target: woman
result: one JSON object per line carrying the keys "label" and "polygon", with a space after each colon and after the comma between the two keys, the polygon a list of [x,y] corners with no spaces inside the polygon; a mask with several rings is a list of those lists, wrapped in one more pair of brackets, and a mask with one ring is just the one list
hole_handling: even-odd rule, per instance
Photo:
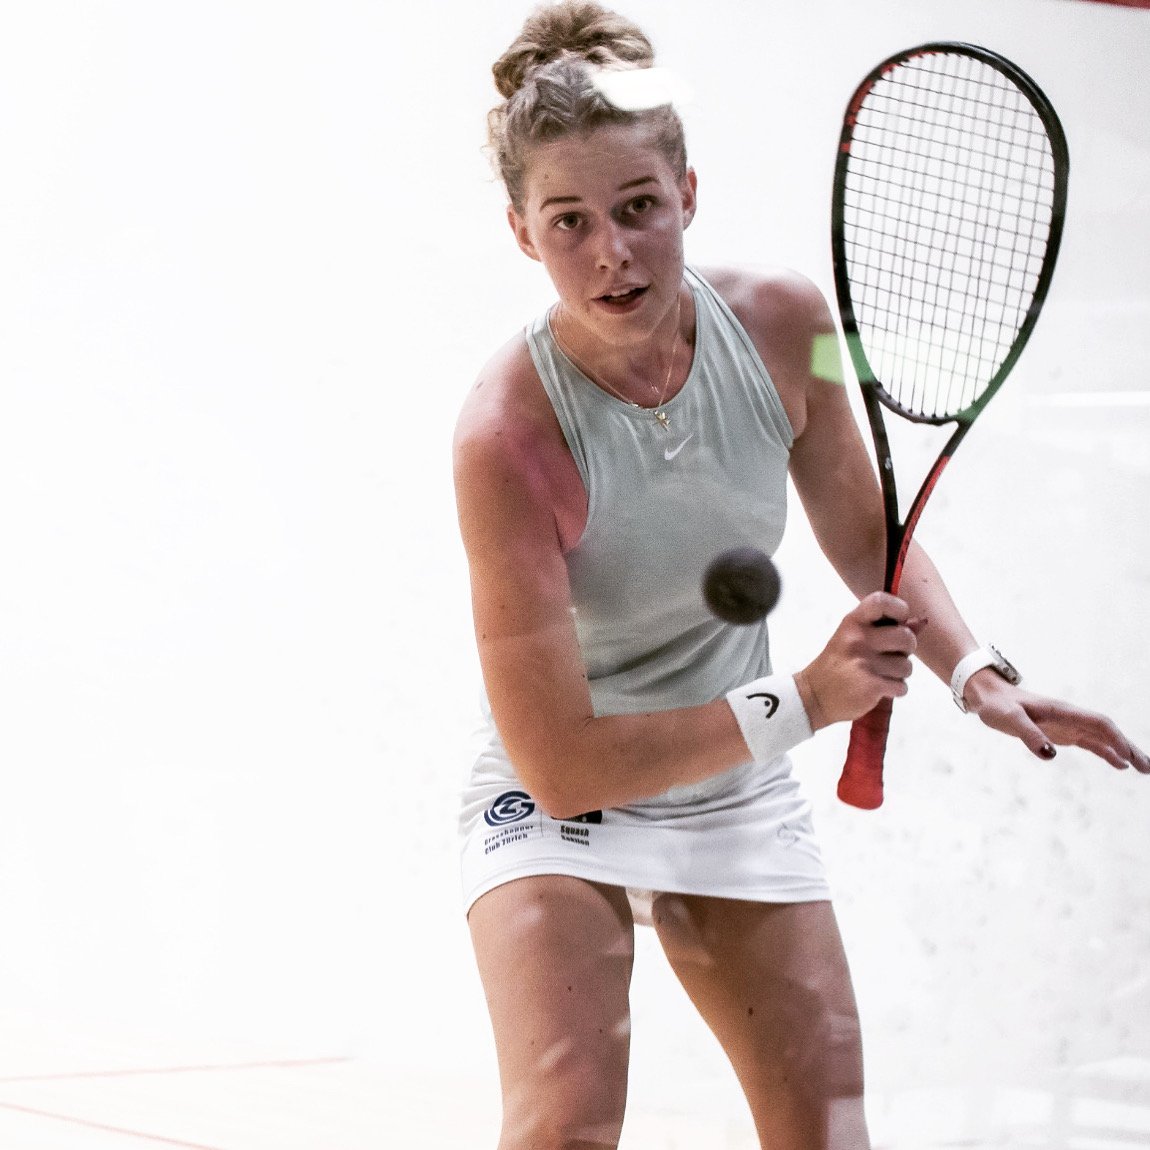
{"label": "woman", "polygon": [[[469,923],[497,1041],[504,1105],[501,1150],[616,1146],[625,1106],[634,921],[652,921],[674,971],[733,1062],[764,1147],[866,1148],[860,1032],[850,980],[806,803],[791,776],[787,751],[823,726],[859,717],[883,698],[904,695],[913,654],[947,682],[962,660],[964,708],[1049,759],[1056,743],[1087,747],[1115,767],[1150,772],[1150,762],[1107,719],[1023,691],[984,659],[926,554],[914,547],[899,599],[880,592],[884,528],[876,480],[841,383],[811,370],[835,331],[827,306],[813,285],[793,273],[686,268],[682,238],[696,211],[696,175],[687,163],[681,121],[657,91],[651,44],[634,24],[589,2],[540,8],[493,69],[503,102],[490,116],[492,146],[509,196],[508,221],[522,251],[545,266],[559,298],[552,308],[493,356],[467,399],[457,427],[455,462],[459,517],[471,574],[475,628],[492,723],[463,800],[463,868]],[[698,589],[702,570],[717,552],[745,543],[773,552],[782,535],[789,474],[826,556],[859,599],[812,664],[788,674],[772,671],[765,624],[737,628],[709,616]],[[639,92],[626,111],[615,94],[621,69]]]}

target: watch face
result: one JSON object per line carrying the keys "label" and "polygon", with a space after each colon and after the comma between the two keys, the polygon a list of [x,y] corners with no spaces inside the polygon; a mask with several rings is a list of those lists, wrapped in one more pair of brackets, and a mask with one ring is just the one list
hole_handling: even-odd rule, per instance
{"label": "watch face", "polygon": [[1018,684],[1021,680],[1021,675],[1013,665],[1002,654],[997,648],[991,645],[988,649],[992,652],[996,659],[994,666],[996,671],[1012,684]]}

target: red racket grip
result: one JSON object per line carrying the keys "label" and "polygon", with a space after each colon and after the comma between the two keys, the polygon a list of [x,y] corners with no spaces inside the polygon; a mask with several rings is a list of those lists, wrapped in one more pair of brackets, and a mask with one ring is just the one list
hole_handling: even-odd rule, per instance
{"label": "red racket grip", "polygon": [[883,804],[883,764],[893,703],[893,698],[883,698],[870,712],[853,721],[846,759],[837,789],[838,797],[846,803],[865,810],[874,810]]}

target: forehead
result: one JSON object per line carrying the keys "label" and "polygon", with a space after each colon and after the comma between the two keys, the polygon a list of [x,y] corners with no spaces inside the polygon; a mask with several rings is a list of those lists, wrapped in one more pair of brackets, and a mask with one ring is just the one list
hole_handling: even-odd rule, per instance
{"label": "forehead", "polygon": [[616,195],[621,186],[649,177],[659,183],[677,183],[672,167],[658,144],[655,129],[642,121],[632,124],[602,126],[587,132],[576,133],[533,146],[528,154],[524,187],[528,206],[538,206],[551,197],[568,197],[586,200]]}

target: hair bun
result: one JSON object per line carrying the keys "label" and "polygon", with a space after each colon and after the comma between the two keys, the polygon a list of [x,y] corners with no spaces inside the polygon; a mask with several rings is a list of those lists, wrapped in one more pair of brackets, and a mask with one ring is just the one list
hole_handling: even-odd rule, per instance
{"label": "hair bun", "polygon": [[519,35],[492,68],[497,90],[507,100],[520,89],[535,70],[555,60],[565,57],[577,57],[597,65],[619,63],[650,67],[654,60],[654,50],[648,38],[636,24],[591,0],[561,0],[561,2],[542,6],[529,16]]}

